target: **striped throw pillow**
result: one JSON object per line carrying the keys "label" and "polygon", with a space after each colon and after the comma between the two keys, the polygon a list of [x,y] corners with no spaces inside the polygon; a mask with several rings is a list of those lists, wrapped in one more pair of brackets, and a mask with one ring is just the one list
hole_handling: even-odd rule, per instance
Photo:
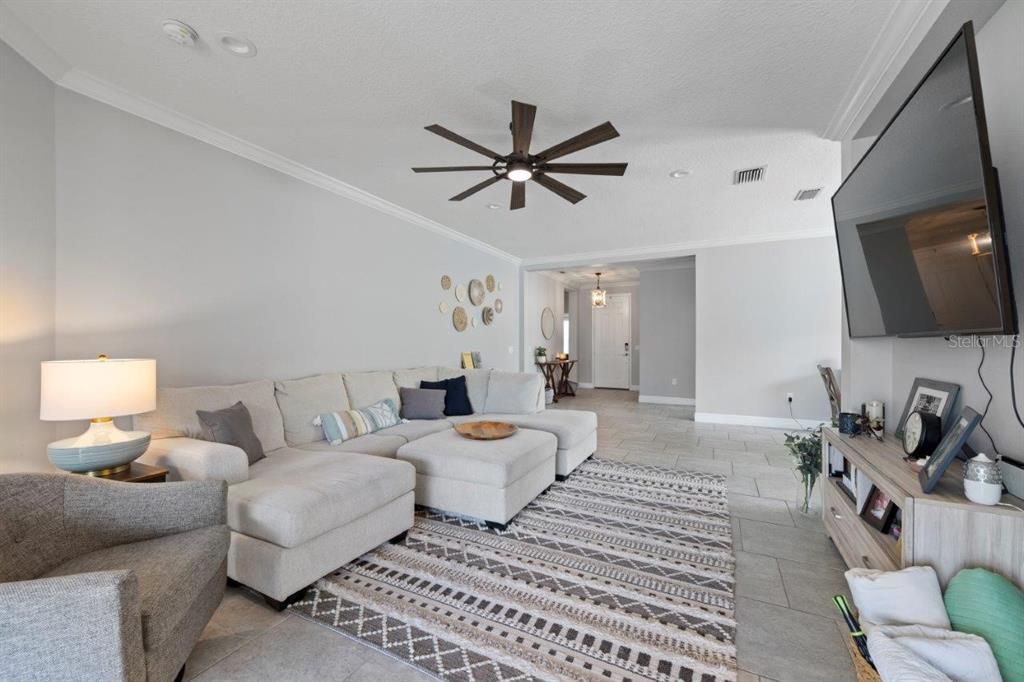
{"label": "striped throw pillow", "polygon": [[322,414],[314,419],[313,424],[322,428],[325,438],[332,445],[338,445],[347,440],[374,432],[400,423],[401,419],[393,401],[388,398],[362,409]]}

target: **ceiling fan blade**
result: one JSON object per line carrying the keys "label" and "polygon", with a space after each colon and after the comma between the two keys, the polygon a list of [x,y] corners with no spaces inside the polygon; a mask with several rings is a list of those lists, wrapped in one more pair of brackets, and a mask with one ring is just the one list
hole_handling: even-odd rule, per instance
{"label": "ceiling fan blade", "polygon": [[542,160],[547,161],[567,155],[614,138],[619,136],[618,132],[610,122],[606,122],[591,129],[540,152],[536,156]]}
{"label": "ceiling fan blade", "polygon": [[455,133],[439,125],[435,124],[430,126],[425,127],[425,129],[440,136],[492,159],[503,158],[499,154],[493,151]]}
{"label": "ceiling fan blade", "polygon": [[510,205],[510,210],[520,209],[525,207],[525,182],[513,182],[512,187]]}
{"label": "ceiling fan blade", "polygon": [[492,166],[451,166],[447,167],[415,167],[411,169],[415,172],[420,173],[446,172],[457,171],[481,171],[492,170]]}
{"label": "ceiling fan blade", "polygon": [[501,180],[506,177],[503,175],[495,175],[480,183],[471,187],[463,192],[450,198],[449,201],[460,201]]}
{"label": "ceiling fan blade", "polygon": [[627,167],[628,163],[556,163],[554,164],[545,164],[539,169],[546,173],[560,173],[577,174],[623,176]]}
{"label": "ceiling fan blade", "polygon": [[529,151],[536,113],[536,106],[512,100],[512,118],[511,127],[513,139],[513,150],[515,154],[527,155]]}
{"label": "ceiling fan blade", "polygon": [[540,173],[534,173],[532,179],[559,196],[574,204],[587,197],[586,195],[552,178]]}

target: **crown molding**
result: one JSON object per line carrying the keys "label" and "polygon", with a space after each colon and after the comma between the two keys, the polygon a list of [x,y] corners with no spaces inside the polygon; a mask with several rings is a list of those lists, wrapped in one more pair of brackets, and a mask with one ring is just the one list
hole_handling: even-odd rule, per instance
{"label": "crown molding", "polygon": [[948,4],[950,0],[925,0],[918,2],[897,2],[857,71],[833,116],[821,136],[831,140],[841,140],[847,138],[859,123],[872,109],[898,74]]}
{"label": "crown molding", "polygon": [[8,7],[0,2],[0,40],[6,43],[32,65],[52,81],[56,82],[70,70],[70,65],[44,42],[36,33],[19,19]]}

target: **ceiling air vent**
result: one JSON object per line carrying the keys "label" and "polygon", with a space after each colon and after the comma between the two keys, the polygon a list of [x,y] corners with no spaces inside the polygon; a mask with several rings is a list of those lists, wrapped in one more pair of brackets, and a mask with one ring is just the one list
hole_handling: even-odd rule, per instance
{"label": "ceiling air vent", "polygon": [[822,189],[820,186],[819,188],[807,189],[799,190],[796,195],[794,199],[796,201],[803,201],[810,200],[816,198]]}
{"label": "ceiling air vent", "polygon": [[738,185],[761,181],[765,176],[767,166],[761,166],[761,167],[739,170],[734,171],[734,177],[733,184]]}

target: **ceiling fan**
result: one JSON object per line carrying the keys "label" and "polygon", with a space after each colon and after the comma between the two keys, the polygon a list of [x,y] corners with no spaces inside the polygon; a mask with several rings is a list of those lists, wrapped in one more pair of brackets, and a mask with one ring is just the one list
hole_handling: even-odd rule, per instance
{"label": "ceiling fan", "polygon": [[623,176],[628,163],[550,163],[556,159],[617,137],[619,133],[609,121],[535,154],[529,153],[536,112],[536,106],[512,100],[511,104],[512,118],[510,125],[513,151],[505,156],[461,136],[437,124],[429,125],[425,129],[491,159],[492,165],[468,166],[429,167],[411,168],[415,172],[491,171],[493,176],[452,197],[449,201],[460,201],[499,181],[506,179],[512,181],[510,209],[515,210],[525,207],[525,181],[532,180],[575,205],[587,196],[549,176],[554,173]]}

